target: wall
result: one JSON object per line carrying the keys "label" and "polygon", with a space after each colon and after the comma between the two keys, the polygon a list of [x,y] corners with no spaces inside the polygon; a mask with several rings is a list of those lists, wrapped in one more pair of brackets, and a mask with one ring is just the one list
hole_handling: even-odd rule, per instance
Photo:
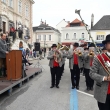
{"label": "wall", "polygon": [[[43,46],[44,48],[44,43],[43,36],[46,35],[46,40],[45,45],[46,43],[45,47],[51,47],[53,43],[58,43],[59,41],[59,33],[56,32],[51,30],[49,32],[48,30],[43,32],[41,31],[39,31],[33,32],[33,41],[31,42],[36,42],[36,36],[38,40],[38,35],[41,35],[41,41],[39,41],[42,48]],[[51,35],[51,41],[49,41],[49,35]]]}
{"label": "wall", "polygon": [[106,35],[110,34],[110,30],[91,30],[91,35],[95,41],[96,39],[97,41],[97,34],[103,35],[101,34],[105,35],[104,38],[105,40],[106,36]]}
{"label": "wall", "polygon": [[[87,31],[86,32],[85,27],[81,26],[82,27],[68,27],[62,28],[62,33],[61,42],[69,42],[67,43],[72,42],[78,42],[81,37],[82,37],[82,33],[84,33],[84,37],[86,41],[87,40],[89,39]],[[65,39],[67,32],[69,35],[69,39],[67,39],[69,40]],[[73,39],[74,33],[76,33],[76,39]]]}

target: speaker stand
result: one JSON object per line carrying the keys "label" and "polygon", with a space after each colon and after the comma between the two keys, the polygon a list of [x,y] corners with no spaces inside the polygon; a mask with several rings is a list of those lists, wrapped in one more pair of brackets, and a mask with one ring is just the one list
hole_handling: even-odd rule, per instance
{"label": "speaker stand", "polygon": [[45,70],[42,65],[41,65],[39,61],[39,57],[37,55],[37,62],[34,67],[34,68],[37,67],[39,68],[37,69],[42,68],[44,70]]}

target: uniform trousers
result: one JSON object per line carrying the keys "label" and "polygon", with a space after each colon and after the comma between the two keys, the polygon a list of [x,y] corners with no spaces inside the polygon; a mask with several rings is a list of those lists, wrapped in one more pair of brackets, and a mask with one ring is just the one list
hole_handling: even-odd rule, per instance
{"label": "uniform trousers", "polygon": [[86,86],[90,88],[93,88],[94,82],[94,80],[90,78],[89,74],[90,70],[91,69],[88,69],[84,68],[85,77],[86,81]]}
{"label": "uniform trousers", "polygon": [[64,65],[66,64],[63,64],[61,68],[61,77],[63,75],[64,69]]}
{"label": "uniform trousers", "polygon": [[60,73],[61,75],[60,70],[61,72],[60,67],[55,67],[51,68],[50,66],[51,76],[51,85],[54,86],[55,86],[55,83],[57,87],[58,86],[60,81]]}
{"label": "uniform trousers", "polygon": [[108,96],[107,94],[106,103],[102,103],[98,102],[98,104],[99,110],[110,110],[110,93]]}
{"label": "uniform trousers", "polygon": [[[79,86],[80,74],[80,70],[78,65],[73,65],[73,69],[70,69],[71,73],[71,78],[72,86],[75,87],[75,86],[78,87]],[[75,79],[75,77],[76,77],[76,78]]]}

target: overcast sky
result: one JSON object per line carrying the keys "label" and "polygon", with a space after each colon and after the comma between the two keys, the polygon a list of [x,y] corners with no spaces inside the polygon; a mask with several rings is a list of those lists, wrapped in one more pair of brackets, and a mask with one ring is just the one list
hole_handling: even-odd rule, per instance
{"label": "overcast sky", "polygon": [[35,4],[33,6],[33,26],[38,26],[40,24],[41,18],[44,22],[46,19],[47,24],[49,24],[51,26],[56,27],[57,24],[63,19],[67,20],[65,21],[70,21],[70,22],[77,18],[79,19],[79,17],[76,13],[75,15],[75,9],[81,9],[81,15],[85,22],[86,23],[89,25],[90,25],[91,17],[92,12],[94,15],[94,23],[96,23],[102,16],[106,15],[110,15],[110,0],[34,0],[35,2]]}

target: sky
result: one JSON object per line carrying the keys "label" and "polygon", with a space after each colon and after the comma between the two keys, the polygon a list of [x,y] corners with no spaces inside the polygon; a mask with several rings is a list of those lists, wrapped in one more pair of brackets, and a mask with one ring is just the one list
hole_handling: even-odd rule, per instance
{"label": "sky", "polygon": [[77,18],[80,20],[79,16],[76,14],[75,13],[75,9],[81,9],[81,15],[85,23],[89,25],[91,24],[91,15],[93,12],[94,16],[94,24],[98,21],[105,15],[110,15],[110,0],[34,0],[35,2],[35,4],[33,6],[33,26],[37,26],[40,25],[41,18],[44,22],[46,19],[46,23],[50,25],[51,26],[56,27],[57,24],[64,19],[67,21],[73,22],[72,21]]}

